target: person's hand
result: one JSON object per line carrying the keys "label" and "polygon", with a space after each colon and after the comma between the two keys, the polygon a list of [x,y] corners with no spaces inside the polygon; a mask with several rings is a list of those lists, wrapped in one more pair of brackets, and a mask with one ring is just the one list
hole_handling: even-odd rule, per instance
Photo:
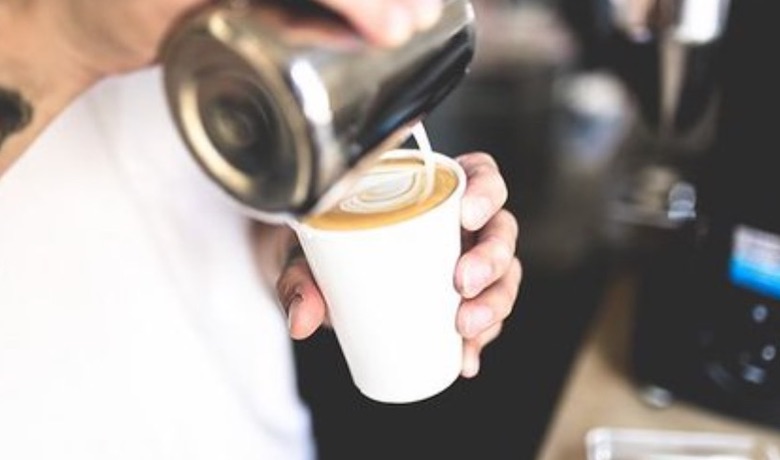
{"label": "person's hand", "polygon": [[[504,208],[508,192],[498,166],[492,157],[484,153],[468,153],[456,158],[466,171],[468,182],[462,202],[463,253],[458,261],[453,282],[463,298],[457,316],[457,327],[464,339],[464,351],[462,375],[471,378],[479,372],[480,356],[483,348],[500,334],[504,322],[511,313],[518,295],[521,278],[521,266],[515,252],[518,235],[518,224],[514,216]],[[280,301],[286,307],[290,334],[295,339],[306,339],[324,324],[328,325],[326,304],[302,253],[298,253],[289,259],[276,284]]]}
{"label": "person's hand", "polygon": [[[163,43],[177,22],[190,11],[216,1],[215,0],[11,0],[0,2],[0,95],[5,101],[20,100],[26,114],[24,123],[8,133],[0,129],[0,177],[49,123],[78,96],[96,83],[109,76],[131,72],[157,63]],[[320,4],[342,15],[368,40],[381,45],[397,45],[404,41],[415,31],[432,25],[441,14],[442,0],[315,0]]]}
{"label": "person's hand", "polygon": [[[0,43],[8,46],[0,46],[0,59],[6,54],[13,58],[16,65],[24,65],[28,60],[50,61],[63,71],[56,74],[58,78],[76,77],[82,80],[93,81],[108,75],[135,70],[156,63],[161,45],[174,26],[185,14],[215,0],[56,0],[25,0],[21,1],[0,2]],[[443,0],[316,0],[317,2],[343,16],[367,39],[378,44],[390,46],[400,44],[410,37],[414,31],[430,27],[441,14]]]}
{"label": "person's hand", "polygon": [[[42,1],[28,0],[22,4],[31,4],[27,9],[34,10],[47,27],[46,34],[57,41],[56,46],[64,46],[66,55],[85,67],[84,71],[92,74],[96,77],[133,70],[154,63],[162,43],[174,24],[187,12],[210,3],[209,0],[72,0]],[[353,24],[360,33],[373,42],[386,45],[396,45],[406,40],[416,30],[429,27],[437,20],[441,12],[441,0],[316,0],[321,4],[340,14]]]}
{"label": "person's hand", "polygon": [[500,334],[504,321],[511,313],[518,295],[522,274],[521,264],[516,254],[516,247],[519,231],[518,223],[514,215],[504,208],[509,193],[495,159],[484,153],[469,153],[456,158],[466,171],[468,182],[462,205],[462,224],[464,231],[464,252],[458,263],[455,276],[456,286],[464,299],[458,314],[458,329],[465,338],[463,377],[472,377],[478,373],[482,349]]}

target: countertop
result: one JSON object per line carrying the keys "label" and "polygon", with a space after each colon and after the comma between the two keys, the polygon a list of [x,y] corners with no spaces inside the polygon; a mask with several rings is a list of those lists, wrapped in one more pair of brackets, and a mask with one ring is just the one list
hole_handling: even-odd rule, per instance
{"label": "countertop", "polygon": [[632,311],[631,296],[635,280],[630,273],[625,273],[609,283],[602,303],[598,308],[570,370],[538,454],[537,460],[586,460],[585,437],[589,430],[599,427],[609,427],[705,431],[750,434],[762,441],[780,445],[780,431],[734,419],[679,401],[666,408],[655,408],[647,405],[640,399],[638,389],[632,382],[627,372],[629,355],[630,325]]}

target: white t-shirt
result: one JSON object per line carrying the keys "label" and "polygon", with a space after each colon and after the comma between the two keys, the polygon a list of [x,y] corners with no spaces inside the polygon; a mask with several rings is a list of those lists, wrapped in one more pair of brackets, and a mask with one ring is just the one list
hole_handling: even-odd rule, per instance
{"label": "white t-shirt", "polygon": [[0,459],[113,460],[178,460],[311,459],[316,457],[309,416],[297,393],[291,343],[273,294],[261,284],[249,246],[249,222],[199,170],[176,134],[164,102],[160,70],[152,69],[104,82],[84,95],[48,128],[31,149],[0,180]]}

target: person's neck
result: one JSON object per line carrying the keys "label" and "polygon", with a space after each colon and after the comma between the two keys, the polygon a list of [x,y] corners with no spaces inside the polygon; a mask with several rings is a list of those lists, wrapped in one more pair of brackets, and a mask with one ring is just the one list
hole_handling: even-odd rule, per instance
{"label": "person's neck", "polygon": [[5,108],[0,114],[0,178],[33,142],[44,129],[72,100],[92,83],[91,79],[74,70],[77,66],[70,61],[56,37],[51,37],[44,28],[38,26],[35,10],[22,2],[0,2],[0,97]]}

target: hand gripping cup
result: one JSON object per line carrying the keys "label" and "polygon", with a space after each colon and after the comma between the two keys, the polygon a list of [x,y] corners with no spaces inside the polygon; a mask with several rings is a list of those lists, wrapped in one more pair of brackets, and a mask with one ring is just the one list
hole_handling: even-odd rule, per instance
{"label": "hand gripping cup", "polygon": [[[376,401],[390,403],[408,403],[432,397],[449,387],[459,376],[462,360],[462,338],[456,330],[456,313],[461,299],[454,286],[455,267],[461,252],[460,205],[466,182],[465,173],[457,162],[443,154],[401,149],[384,153],[333,208],[296,224],[295,228],[315,278],[328,304],[330,319],[355,385],[366,396]],[[435,166],[435,171],[425,165],[431,163]]]}

